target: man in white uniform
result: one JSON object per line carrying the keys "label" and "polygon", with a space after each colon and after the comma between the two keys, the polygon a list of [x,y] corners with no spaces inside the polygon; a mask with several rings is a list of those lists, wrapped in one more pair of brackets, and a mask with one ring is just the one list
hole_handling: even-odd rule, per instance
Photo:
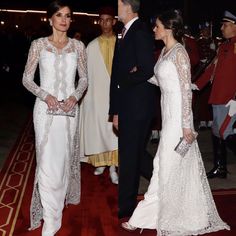
{"label": "man in white uniform", "polygon": [[94,174],[98,175],[102,174],[107,166],[109,166],[110,177],[113,184],[118,184],[118,176],[116,172],[116,167],[118,164],[118,140],[113,128],[112,122],[110,122],[108,113],[109,107],[109,98],[110,80],[113,57],[116,38],[113,31],[113,27],[116,22],[114,9],[110,7],[102,7],[99,12],[99,24],[101,28],[102,34],[87,45],[88,75],[89,86],[81,105],[80,122],[80,147],[81,157],[91,164],[96,167]]}

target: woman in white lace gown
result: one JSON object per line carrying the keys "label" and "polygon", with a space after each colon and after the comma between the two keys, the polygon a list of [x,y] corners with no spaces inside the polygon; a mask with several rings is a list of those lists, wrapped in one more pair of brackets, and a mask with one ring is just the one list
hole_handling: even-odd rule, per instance
{"label": "woman in white lace gown", "polygon": [[[62,212],[65,204],[78,204],[80,200],[80,174],[78,120],[79,109],[77,103],[83,94],[87,87],[86,51],[83,43],[75,39],[68,38],[67,33],[71,20],[71,8],[60,0],[56,0],[49,5],[48,12],[49,21],[53,32],[49,37],[41,38],[33,41],[30,48],[27,62],[23,76],[23,83],[25,87],[37,97],[35,103],[33,115],[36,143],[36,153],[37,165],[31,207],[31,229],[35,229],[41,225],[41,219],[44,221],[42,232],[42,236],[54,236],[61,226]],[[46,112],[48,108],[54,111],[58,109],[59,105],[65,112],[70,112],[75,106],[76,110],[75,117],[50,115]],[[40,74],[40,86],[34,82],[34,76],[38,63]],[[75,88],[75,76],[77,68],[80,77],[77,88]],[[64,104],[60,105],[60,100],[64,100]]]}
{"label": "woman in white lace gown", "polygon": [[[189,58],[186,51],[181,43],[183,23],[179,11],[166,11],[158,17],[154,31],[156,40],[162,40],[165,44],[158,61],[154,69],[155,76],[151,78],[149,82],[159,85],[162,93],[161,99],[162,115],[162,128],[159,146],[154,161],[154,170],[148,190],[144,196],[144,200],[140,202],[128,222],[124,222],[121,226],[125,229],[131,231],[138,228],[147,229],[157,229],[157,236],[174,236],[197,235],[217,231],[223,229],[229,229],[228,225],[222,221],[218,214],[206,176],[204,167],[197,142],[194,138],[194,131],[191,104],[192,92],[191,94],[190,69]],[[185,138],[188,142],[192,144],[190,149],[183,158],[173,150],[179,141],[181,136]]]}

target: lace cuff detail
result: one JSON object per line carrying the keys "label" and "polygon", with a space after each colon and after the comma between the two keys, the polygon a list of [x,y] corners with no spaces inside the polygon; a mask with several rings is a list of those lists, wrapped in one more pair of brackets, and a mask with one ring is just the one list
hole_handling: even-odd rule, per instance
{"label": "lace cuff detail", "polygon": [[74,96],[77,100],[78,102],[82,96],[84,92],[87,88],[88,87],[88,83],[87,78],[80,78],[79,81],[78,85],[76,89],[70,96]]}

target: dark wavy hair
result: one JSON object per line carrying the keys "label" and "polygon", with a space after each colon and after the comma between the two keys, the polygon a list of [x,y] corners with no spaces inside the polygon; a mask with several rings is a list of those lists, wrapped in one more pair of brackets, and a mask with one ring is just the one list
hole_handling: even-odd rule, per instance
{"label": "dark wavy hair", "polygon": [[71,16],[73,12],[72,9],[72,8],[68,2],[69,1],[63,0],[54,0],[53,2],[52,0],[47,9],[47,17],[50,18],[59,10],[64,7],[68,7],[70,9],[71,13]]}
{"label": "dark wavy hair", "polygon": [[165,29],[171,29],[174,37],[178,42],[183,43],[183,41],[182,39],[184,34],[184,30],[183,19],[179,10],[168,10],[158,15],[157,19],[158,18],[164,26]]}

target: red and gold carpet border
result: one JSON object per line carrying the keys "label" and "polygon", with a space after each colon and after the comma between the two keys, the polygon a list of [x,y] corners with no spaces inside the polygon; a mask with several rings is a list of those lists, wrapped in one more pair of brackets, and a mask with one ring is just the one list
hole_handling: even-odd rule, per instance
{"label": "red and gold carpet border", "polygon": [[25,191],[34,158],[35,154],[34,150],[34,146],[32,143],[32,120],[29,120],[24,130],[18,139],[7,160],[3,168],[0,173],[0,223],[0,236],[13,235],[13,233]]}

